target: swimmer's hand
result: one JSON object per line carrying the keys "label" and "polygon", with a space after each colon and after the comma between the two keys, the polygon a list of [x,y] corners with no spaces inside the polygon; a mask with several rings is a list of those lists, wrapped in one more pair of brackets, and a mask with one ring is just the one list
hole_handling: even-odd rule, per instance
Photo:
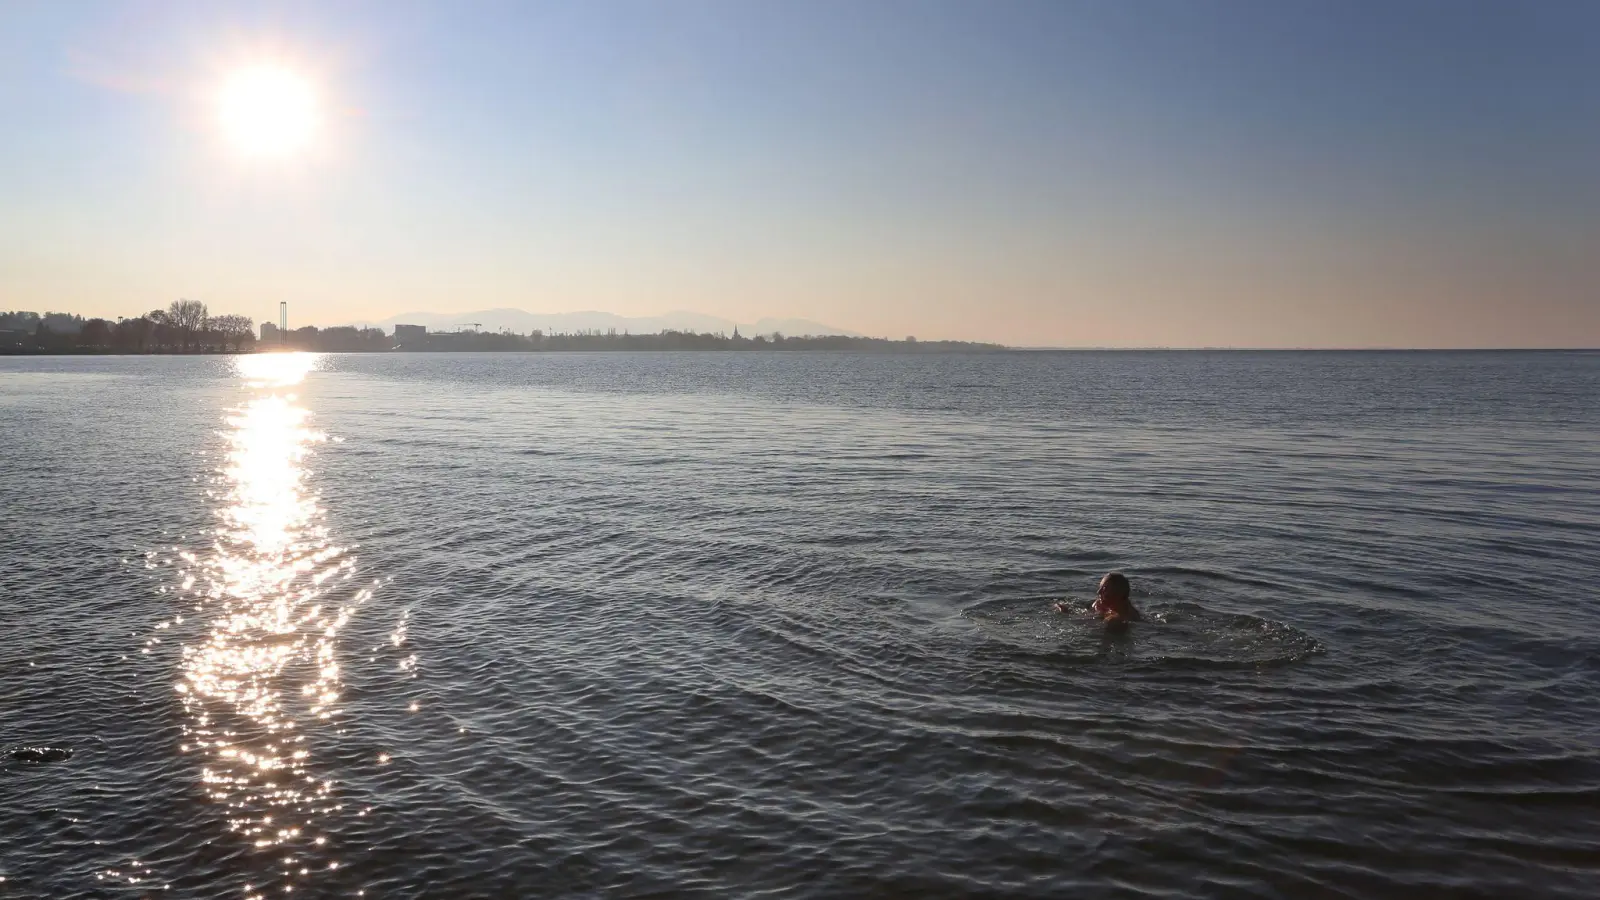
{"label": "swimmer's hand", "polygon": [[1062,613],[1067,613],[1076,612],[1075,608],[1066,601],[1057,601],[1053,607],[1055,611]]}

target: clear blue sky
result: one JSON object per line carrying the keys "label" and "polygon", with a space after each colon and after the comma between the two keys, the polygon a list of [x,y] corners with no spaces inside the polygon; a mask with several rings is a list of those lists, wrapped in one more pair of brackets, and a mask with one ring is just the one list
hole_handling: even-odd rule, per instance
{"label": "clear blue sky", "polygon": [[[289,299],[300,323],[339,324],[413,311],[602,309],[635,316],[687,308],[748,322],[766,316],[806,317],[867,333],[986,339],[1029,345],[1442,346],[1600,346],[1600,3],[1354,2],[1151,0],[1037,3],[917,0],[263,3],[73,2],[0,2],[0,307],[128,316],[186,296],[264,320]],[[326,116],[314,148],[266,165],[228,152],[207,103],[229,72],[263,58],[291,67],[316,85]]]}

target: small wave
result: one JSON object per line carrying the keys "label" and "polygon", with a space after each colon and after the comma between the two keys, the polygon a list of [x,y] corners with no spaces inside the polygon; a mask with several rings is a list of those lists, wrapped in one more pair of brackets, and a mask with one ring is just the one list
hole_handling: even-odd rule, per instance
{"label": "small wave", "polygon": [[1190,566],[1173,565],[1141,568],[1138,574],[1154,576],[1161,580],[1174,580],[1180,582],[1192,579],[1204,582],[1212,582],[1273,590],[1280,590],[1286,587],[1283,583],[1260,577],[1253,577],[1236,572],[1220,571]]}
{"label": "small wave", "polygon": [[[1089,610],[1090,601],[1042,596],[989,600],[968,608],[963,614],[989,639],[1037,655],[1072,663],[1111,660],[1164,667],[1195,668],[1248,668],[1286,665],[1323,651],[1322,645],[1314,638],[1288,624],[1250,615],[1219,612],[1194,603],[1182,602],[1147,605],[1144,609],[1145,621],[1124,632],[1109,632]],[[1053,605],[1060,600],[1070,607],[1067,612],[1057,612]]]}
{"label": "small wave", "polygon": [[33,746],[19,746],[9,747],[0,752],[0,759],[15,761],[28,764],[39,764],[69,760],[74,754],[74,750],[70,748],[39,745]]}

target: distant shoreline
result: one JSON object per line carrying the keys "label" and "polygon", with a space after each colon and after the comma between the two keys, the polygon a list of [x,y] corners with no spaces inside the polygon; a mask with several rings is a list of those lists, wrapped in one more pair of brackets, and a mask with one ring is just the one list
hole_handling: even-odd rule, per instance
{"label": "distant shoreline", "polygon": [[197,352],[167,351],[142,352],[90,349],[21,349],[0,347],[0,357],[117,357],[140,356],[182,357],[226,357],[286,352],[373,354],[462,354],[623,353],[851,353],[863,355],[932,355],[964,353],[1001,354],[1054,353],[1313,353],[1323,354],[1394,353],[1439,354],[1483,353],[1600,353],[1600,347],[1544,348],[1260,348],[1077,347],[1064,348],[981,345],[970,347],[940,348],[907,345],[890,348],[764,348],[620,348],[578,347],[516,350],[447,348],[429,349],[414,348],[322,350],[289,347]]}
{"label": "distant shoreline", "polygon": [[400,348],[386,349],[345,349],[329,350],[288,347],[258,348],[235,351],[199,352],[166,351],[150,352],[129,352],[109,350],[21,350],[0,348],[0,357],[51,357],[74,356],[110,357],[151,356],[174,357],[225,357],[298,352],[333,354],[387,355],[491,354],[522,355],[588,353],[622,354],[637,353],[849,353],[865,355],[930,355],[964,353],[1014,353],[1023,351],[1001,346],[991,347],[923,348],[907,346],[883,349],[845,348],[647,348],[615,348],[581,347],[529,350],[439,348],[433,349]]}
{"label": "distant shoreline", "polygon": [[251,338],[228,343],[167,331],[161,335],[166,339],[133,346],[82,334],[57,334],[46,332],[39,337],[15,339],[0,345],[0,355],[221,355],[230,353],[279,351],[392,353],[397,352],[610,352],[747,351],[770,352],[841,351],[884,353],[1007,352],[1002,345],[975,342],[899,340],[834,335],[786,337],[781,334],[750,336],[665,331],[655,334],[602,333],[592,332],[558,334],[463,331],[429,333],[419,329],[390,336],[377,329],[307,327],[283,334],[270,329],[261,341]]}

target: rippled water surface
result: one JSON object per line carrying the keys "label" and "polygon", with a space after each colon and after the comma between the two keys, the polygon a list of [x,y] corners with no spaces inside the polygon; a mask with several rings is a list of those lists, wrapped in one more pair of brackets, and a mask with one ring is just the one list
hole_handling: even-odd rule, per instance
{"label": "rippled water surface", "polygon": [[[1032,353],[983,356],[689,353],[0,359],[0,746],[71,747],[73,757],[40,764],[0,757],[0,897],[1064,896],[1413,897],[1595,897],[1600,855],[1600,355],[1581,353]],[[1128,572],[1148,621],[1111,635],[1080,610],[1108,568]]]}

